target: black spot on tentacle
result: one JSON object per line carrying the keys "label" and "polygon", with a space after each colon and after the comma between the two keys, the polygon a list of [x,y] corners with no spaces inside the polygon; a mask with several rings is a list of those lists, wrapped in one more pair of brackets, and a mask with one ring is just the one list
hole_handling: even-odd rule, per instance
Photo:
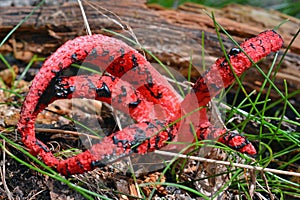
{"label": "black spot on tentacle", "polygon": [[125,54],[125,51],[123,47],[122,46],[120,50],[119,50],[121,54],[121,58],[123,58]]}
{"label": "black spot on tentacle", "polygon": [[131,145],[138,144],[139,144],[145,141],[146,138],[147,140],[146,136],[146,132],[143,130],[137,127],[136,130],[136,132],[134,136],[134,141],[131,142]]}
{"label": "black spot on tentacle", "polygon": [[[97,88],[93,81],[88,77],[90,76],[86,76],[85,79],[87,80],[89,89],[93,90],[97,90]],[[103,83],[102,86],[103,88]]]}
{"label": "black spot on tentacle", "polygon": [[131,81],[131,84],[134,85],[138,85],[140,83],[137,81]]}
{"label": "black spot on tentacle", "polygon": [[241,50],[238,48],[234,47],[229,51],[228,56],[235,56],[240,53],[241,53]]}
{"label": "black spot on tentacle", "polygon": [[75,89],[75,86],[71,86],[67,83],[62,83],[62,78],[57,78],[56,80],[56,84],[54,86],[55,96],[58,98],[67,98],[67,96],[73,93],[74,93]]}
{"label": "black spot on tentacle", "polygon": [[67,163],[66,162],[65,167],[67,176],[70,176],[71,174],[70,170],[68,169],[69,167],[68,168],[69,164]]}
{"label": "black spot on tentacle", "polygon": [[109,88],[105,82],[103,82],[101,87],[100,88],[96,88],[96,92],[98,96],[98,97],[102,97],[109,98],[111,97],[111,90],[110,92]]}
{"label": "black spot on tentacle", "polygon": [[226,67],[224,66],[228,64],[227,63],[226,59],[222,61],[220,65],[222,67]]}
{"label": "black spot on tentacle", "polygon": [[131,102],[129,104],[129,108],[135,108],[141,103],[141,99],[137,99],[137,101]]}
{"label": "black spot on tentacle", "polygon": [[111,63],[114,59],[114,56],[112,54],[109,58],[109,60]]}
{"label": "black spot on tentacle", "polygon": [[147,149],[150,149],[151,147],[150,138],[146,141],[148,142]]}
{"label": "black spot on tentacle", "polygon": [[172,141],[175,137],[175,135],[176,135],[174,131],[178,131],[173,129],[176,128],[172,125],[168,127],[164,130],[167,132],[168,136],[167,142],[168,142]]}
{"label": "black spot on tentacle", "polygon": [[266,52],[265,48],[262,44],[261,48],[262,47],[263,52]]}
{"label": "black spot on tentacle", "polygon": [[71,59],[73,63],[76,62],[78,62],[77,54],[75,53],[74,52],[71,56]]}
{"label": "black spot on tentacle", "polygon": [[164,127],[165,125],[165,123],[163,121],[159,120],[156,119],[155,121],[156,125],[161,126],[159,127]]}
{"label": "black spot on tentacle", "polygon": [[94,57],[92,58],[97,58],[98,56],[97,49],[95,48],[93,48],[89,54],[89,56]]}
{"label": "black spot on tentacle", "polygon": [[82,163],[81,164],[80,160],[76,159],[76,164],[82,169],[84,169],[84,167]]}
{"label": "black spot on tentacle", "polygon": [[95,160],[97,161],[93,161],[91,162],[91,166],[92,170],[94,168],[100,167],[99,168],[106,166],[106,162],[104,162],[101,160]]}
{"label": "black spot on tentacle", "polygon": [[163,96],[164,95],[160,92],[157,92],[157,94],[154,93],[148,85],[145,85],[146,89],[150,92],[150,95],[157,99],[161,99]]}
{"label": "black spot on tentacle", "polygon": [[148,70],[146,67],[145,72],[147,76],[146,80],[149,87],[153,87],[153,85],[154,85],[152,76],[149,70]]}
{"label": "black spot on tentacle", "polygon": [[[141,75],[146,75],[146,80],[147,84],[149,87],[153,87],[154,83],[153,82],[153,78],[150,71],[146,68],[145,67],[142,71],[141,67],[139,67],[138,63],[135,61],[133,61],[133,63],[136,62],[136,64],[133,64],[132,70],[136,72],[136,70],[138,74]],[[134,57],[136,60],[135,56]]]}
{"label": "black spot on tentacle", "polygon": [[118,139],[116,135],[115,134],[112,138],[114,144],[117,145],[120,143],[121,143],[123,148],[124,152],[131,147],[131,142],[127,140],[122,140]]}
{"label": "black spot on tentacle", "polygon": [[193,89],[195,93],[199,92],[207,94],[208,92],[209,94],[209,90],[207,85],[204,79],[202,79],[202,80],[198,82],[194,85]]}
{"label": "black spot on tentacle", "polygon": [[61,61],[58,65],[58,68],[60,69],[56,70],[52,69],[51,72],[54,73],[56,78],[62,75],[63,69],[63,64]]}
{"label": "black spot on tentacle", "polygon": [[114,76],[109,76],[113,82],[115,81],[116,77]]}
{"label": "black spot on tentacle", "polygon": [[123,66],[120,66],[119,68],[119,72],[117,73],[123,73],[125,71]]}
{"label": "black spot on tentacle", "polygon": [[130,142],[130,146],[132,147],[132,151],[136,153],[138,153],[137,149],[139,146],[141,144],[147,140],[150,139],[146,137],[146,132],[142,129],[141,129],[138,127],[132,127],[135,128],[134,140]]}
{"label": "black spot on tentacle", "polygon": [[124,148],[126,148],[126,144],[130,143],[129,142],[128,140],[122,140],[118,139],[116,135],[115,134],[112,138],[113,142],[113,144],[118,145],[120,142]]}
{"label": "black spot on tentacle", "polygon": [[161,138],[160,137],[158,133],[155,138],[155,147],[154,145],[155,149],[159,149],[158,143],[159,143]]}
{"label": "black spot on tentacle", "polygon": [[221,62],[220,66],[222,67],[226,67],[227,70],[228,66],[228,63],[226,59],[225,59]]}
{"label": "black spot on tentacle", "polygon": [[57,81],[58,77],[61,73],[61,70],[54,72],[53,70],[50,72],[55,73],[55,77],[54,77],[50,80],[48,85],[46,89],[43,91],[39,91],[39,94],[37,94],[41,97],[38,100],[37,106],[36,107],[34,111],[35,112],[41,108],[41,107],[45,107],[46,104],[46,106],[51,102],[52,102],[54,97],[56,96],[55,85]]}
{"label": "black spot on tentacle", "polygon": [[132,69],[134,69],[138,67],[138,64],[137,59],[135,55],[136,54],[132,54],[132,62],[133,64]]}
{"label": "black spot on tentacle", "polygon": [[170,131],[169,129],[166,130],[168,134],[168,140],[167,141],[169,142],[173,140],[175,136],[175,135],[172,134],[173,129],[172,127]]}
{"label": "black spot on tentacle", "polygon": [[[229,52],[228,54],[229,60],[231,56],[237,56],[240,52],[241,54],[241,50],[239,48],[233,47]],[[220,66],[222,67],[226,67],[227,70],[229,66],[227,61],[225,57],[224,60],[221,62]],[[207,72],[210,70],[206,71]],[[204,74],[203,76],[205,76]]]}
{"label": "black spot on tentacle", "polygon": [[[59,69],[59,72],[61,72],[63,68],[63,63],[61,62],[60,61],[58,65]],[[51,71],[53,72],[52,69]]]}
{"label": "black spot on tentacle", "polygon": [[[42,96],[43,92],[43,90],[42,92],[39,88],[37,94],[38,96]],[[31,86],[30,85],[30,87],[31,87]]]}
{"label": "black spot on tentacle", "polygon": [[255,50],[256,50],[255,45],[252,43],[250,43],[250,47]]}
{"label": "black spot on tentacle", "polygon": [[119,99],[118,97],[118,103],[122,103],[122,98],[127,96],[127,91],[125,87],[123,86],[121,86],[121,92],[122,90],[121,94],[118,95]]}
{"label": "black spot on tentacle", "polygon": [[105,56],[109,55],[110,51],[108,50],[104,50],[103,48],[103,51],[101,55],[102,56],[104,57]]}
{"label": "black spot on tentacle", "polygon": [[157,128],[158,127],[153,124],[154,123],[149,122],[146,122],[148,126],[147,126],[146,130],[153,129],[153,128]]}
{"label": "black spot on tentacle", "polygon": [[47,147],[37,140],[35,142],[42,150],[46,152],[50,152],[51,151],[47,148],[49,147]]}
{"label": "black spot on tentacle", "polygon": [[[43,91],[40,89],[38,89],[37,94],[39,97],[42,97],[44,92],[45,91]],[[53,85],[51,86],[52,88],[53,90]],[[48,87],[49,87],[49,86],[48,85]],[[52,94],[52,93],[51,92],[51,94]],[[54,93],[53,92],[53,94],[54,94]]]}
{"label": "black spot on tentacle", "polygon": [[127,91],[125,87],[123,86],[121,86],[122,94],[121,95],[125,97],[126,97],[127,93]]}
{"label": "black spot on tentacle", "polygon": [[[198,135],[198,139],[201,140],[205,140],[206,139],[205,136],[205,129],[201,127],[199,127],[198,131],[201,133]],[[191,132],[193,131],[192,129]]]}
{"label": "black spot on tentacle", "polygon": [[[167,141],[172,141],[174,139],[175,135],[173,134],[172,134],[174,127],[173,125],[170,126],[166,128],[166,122],[161,121],[159,120],[155,120],[155,124],[151,123],[152,122],[147,122],[148,126],[146,130],[153,129],[159,129],[157,130],[164,128],[164,131],[166,131],[168,135],[168,137]],[[158,125],[159,127],[159,128],[157,127]]]}

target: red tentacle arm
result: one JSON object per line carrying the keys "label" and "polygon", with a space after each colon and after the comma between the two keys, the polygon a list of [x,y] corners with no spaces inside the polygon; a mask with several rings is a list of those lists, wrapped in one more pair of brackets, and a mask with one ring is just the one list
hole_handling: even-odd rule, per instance
{"label": "red tentacle arm", "polygon": [[[137,135],[145,129],[150,132],[150,127],[145,127],[145,123],[151,124],[159,124],[160,128],[169,124],[171,119],[175,119],[180,113],[180,99],[169,84],[146,60],[142,55],[121,41],[116,39],[101,35],[95,35],[91,36],[83,36],[67,42],[45,61],[41,69],[33,81],[29,92],[23,104],[21,111],[21,117],[18,123],[18,130],[21,134],[23,143],[28,147],[33,155],[40,155],[43,161],[48,165],[58,169],[58,171],[64,174],[68,173],[72,174],[77,173],[81,173],[92,169],[93,164],[106,158],[114,157],[125,148],[125,141],[131,144],[141,142],[142,136],[135,138],[137,142],[131,141],[134,135]],[[97,153],[93,156],[89,150],[74,157],[64,161],[56,159],[46,145],[36,139],[35,134],[34,122],[38,114],[50,103],[59,98],[70,98],[70,91],[74,96],[79,95],[90,98],[88,91],[94,89],[97,94],[97,90],[104,95],[109,91],[114,95],[106,100],[109,104],[115,100],[114,94],[120,95],[116,98],[121,101],[119,107],[126,108],[126,102],[128,103],[127,107],[135,119],[142,124],[136,124],[136,128],[129,127],[124,131],[117,132],[115,137],[106,138],[96,147],[104,146],[105,151],[92,151]],[[81,78],[82,84],[72,86],[74,79],[61,78],[60,74],[72,64],[84,62],[89,62],[111,73],[113,76],[104,81],[99,80],[96,75],[95,78],[89,77],[77,77],[79,81],[75,81],[81,83],[79,79]],[[167,137],[162,135],[166,132],[162,131],[159,136],[159,139],[150,139],[149,141],[154,143],[147,143],[146,149],[160,148],[165,141],[169,139],[173,139],[173,132],[167,133]],[[116,88],[116,82],[120,82],[115,76],[122,76],[122,80],[126,80],[134,87],[130,87],[123,81],[120,88]],[[166,115],[162,116],[158,116],[153,110],[161,110]],[[81,169],[73,168],[75,164]],[[98,96],[98,99],[104,100],[106,99]],[[122,153],[128,155],[128,150]],[[155,123],[150,120],[157,119]],[[152,103],[145,101],[150,99]],[[161,117],[165,120],[160,122]],[[143,148],[138,147],[141,152]],[[114,152],[114,156],[109,153]],[[72,92],[73,88],[76,92]]]}
{"label": "red tentacle arm", "polygon": [[[202,107],[208,104],[208,102],[224,88],[233,83],[235,79],[234,73],[239,76],[250,67],[251,67],[253,62],[257,62],[272,52],[278,51],[283,45],[283,40],[279,34],[272,30],[268,30],[259,34],[258,36],[248,39],[240,45],[241,49],[234,47],[229,51],[228,56],[230,64],[227,61],[225,57],[220,58],[206,71],[202,77],[198,79],[194,85],[192,92],[186,96],[182,103],[182,107],[183,113],[188,113],[195,109],[194,104],[189,103],[193,101],[196,95],[198,107]],[[256,150],[253,146],[245,137],[233,132],[227,132],[224,130],[212,126],[206,116],[205,112],[200,113],[200,120],[195,123],[197,134],[199,139],[212,138],[218,138],[218,141],[223,143],[234,149],[243,153],[256,154]],[[189,119],[193,122],[193,115]],[[244,52],[241,51],[242,48]]]}
{"label": "red tentacle arm", "polygon": [[[252,62],[257,62],[272,52],[278,51],[283,45],[283,40],[279,34],[272,30],[268,30],[259,34],[258,36],[248,39],[240,45],[245,53],[242,52],[239,48],[235,47],[231,49],[228,55],[232,68],[232,70],[230,66],[225,57],[217,59],[215,63],[206,71],[202,77],[198,79],[194,85],[193,90],[197,97],[199,106],[203,106],[207,105],[211,98],[215,96],[224,88],[228,86],[234,82],[235,78],[233,73],[239,76],[244,72],[250,67],[252,66]],[[184,99],[183,104],[187,103],[194,97],[190,97],[192,93]],[[252,60],[252,61],[247,57],[249,56]]]}
{"label": "red tentacle arm", "polygon": [[[193,121],[199,139],[215,138],[233,148],[243,152],[251,154],[255,153],[254,147],[241,135],[229,133],[222,129],[213,127],[207,119],[205,110],[199,111],[195,118],[187,118],[176,124],[172,123],[181,116],[200,106],[205,106],[220,90],[233,82],[234,77],[230,67],[225,58],[221,58],[195,83],[194,92],[188,95],[181,104],[180,98],[165,79],[150,65],[142,55],[121,41],[101,35],[82,36],[67,42],[46,60],[41,69],[34,79],[32,85],[21,110],[21,117],[18,123],[18,132],[21,133],[24,144],[29,148],[31,153],[35,155],[40,155],[44,162],[64,174],[82,173],[114,161],[119,158],[134,152],[142,154],[163,147],[167,141],[171,141],[180,131],[182,124],[189,124],[189,120]],[[36,139],[34,124],[36,117],[49,103],[62,98],[91,98],[109,103],[118,109],[130,114],[137,123],[127,127],[104,138],[99,144],[95,144],[91,149],[66,160],[60,160],[56,159],[46,145]],[[283,43],[281,37],[273,31],[267,31],[242,43],[241,47],[251,58],[255,62],[272,52],[278,51]],[[62,72],[72,64],[86,62],[98,66],[101,70],[112,74],[103,76],[97,75],[90,76],[84,75],[73,77],[61,77]],[[230,62],[235,73],[239,75],[253,64],[239,48],[233,48],[229,53]],[[186,134],[190,134],[189,128]]]}

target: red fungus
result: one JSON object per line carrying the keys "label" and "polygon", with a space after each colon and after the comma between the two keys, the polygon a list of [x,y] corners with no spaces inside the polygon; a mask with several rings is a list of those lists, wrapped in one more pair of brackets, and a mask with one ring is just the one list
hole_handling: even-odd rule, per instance
{"label": "red fungus", "polygon": [[[142,55],[121,41],[102,35],[93,35],[91,36],[82,36],[69,41],[63,45],[45,61],[41,69],[34,79],[32,85],[21,110],[21,117],[18,123],[18,130],[21,134],[23,142],[33,155],[40,155],[42,159],[47,165],[57,169],[62,174],[74,174],[86,172],[134,152],[142,154],[161,148],[178,134],[181,124],[187,122],[187,118],[177,123],[169,125],[181,116],[192,110],[188,107],[196,94],[198,107],[206,105],[223,88],[235,81],[231,69],[225,58],[219,58],[205,74],[202,78],[198,79],[193,87],[194,92],[188,95],[182,102],[176,93],[169,84],[147,61]],[[86,151],[65,160],[56,159],[46,145],[36,139],[34,124],[37,115],[49,104],[57,99],[73,97],[91,98],[107,102],[121,110],[126,111],[135,119],[137,123],[129,126],[104,138],[100,143],[96,144]],[[206,117],[206,111],[202,109],[195,125],[197,136],[201,139],[214,138],[234,149],[244,153],[255,154],[256,150],[250,142],[243,136],[213,126]],[[268,30],[253,38],[248,39],[240,45],[255,63],[270,53],[278,51],[283,46],[283,39],[274,31]],[[88,62],[98,66],[102,70],[112,74],[103,76],[97,75],[90,76],[84,75],[73,77],[60,77],[61,72],[69,67],[73,63],[80,63]],[[253,64],[240,49],[234,48],[229,53],[230,62],[236,74],[240,75]],[[159,106],[165,115],[163,117],[156,113],[154,106]]]}

